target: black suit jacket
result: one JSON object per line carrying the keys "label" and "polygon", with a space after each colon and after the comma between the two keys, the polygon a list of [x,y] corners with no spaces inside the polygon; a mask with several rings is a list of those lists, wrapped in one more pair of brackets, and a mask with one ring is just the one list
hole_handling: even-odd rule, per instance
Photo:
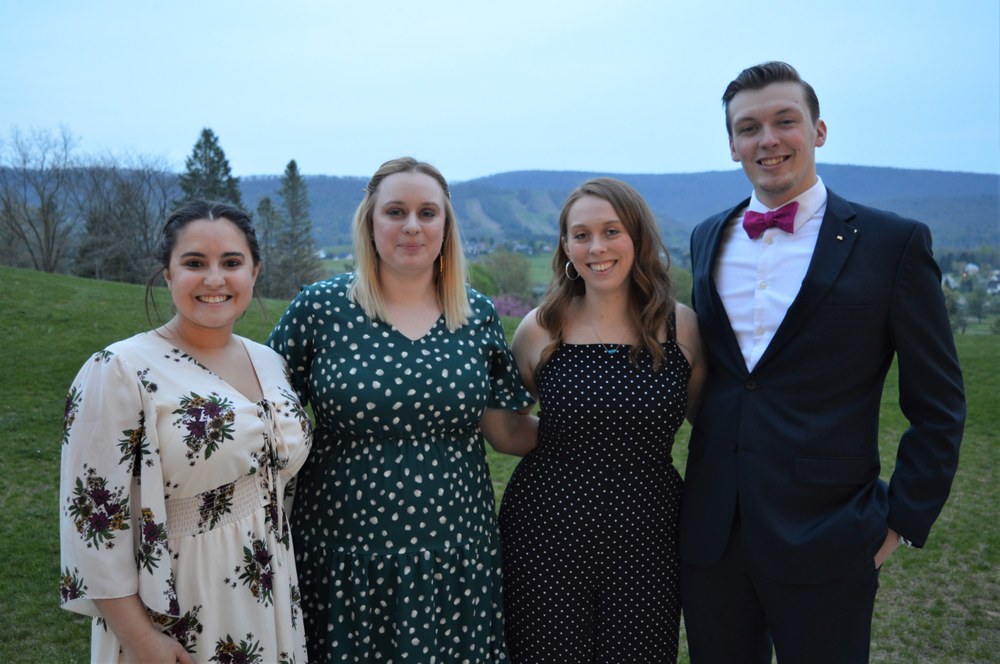
{"label": "black suit jacket", "polygon": [[[813,256],[799,292],[753,372],[748,371],[712,276],[724,227],[749,201],[702,223],[692,232],[693,300],[708,357],[709,370],[702,403],[690,440],[681,523],[682,559],[698,566],[718,562],[726,544],[737,508],[747,556],[766,576],[796,584],[828,582],[871,565],[889,527],[922,546],[948,495],[957,464],[965,414],[963,385],[928,228],[923,224],[849,202],[828,191],[828,203]],[[880,403],[885,377],[895,355],[899,368],[899,406],[911,426],[902,434],[890,483],[881,482],[878,437]]]}

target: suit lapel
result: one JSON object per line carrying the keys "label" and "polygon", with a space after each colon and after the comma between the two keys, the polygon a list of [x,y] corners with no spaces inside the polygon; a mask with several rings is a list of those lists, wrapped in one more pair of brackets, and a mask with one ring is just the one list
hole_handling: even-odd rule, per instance
{"label": "suit lapel", "polygon": [[718,354],[716,358],[735,373],[747,375],[747,367],[724,305],[718,292],[714,278],[714,269],[717,261],[725,231],[735,215],[750,203],[748,198],[720,216],[707,229],[703,249],[706,260],[701,261],[698,275],[694,275],[696,283],[704,284],[697,303],[700,324],[703,328],[703,334],[711,334],[716,337],[712,346],[718,349],[725,349],[724,354]]}
{"label": "suit lapel", "polygon": [[820,304],[836,280],[853,248],[860,231],[853,223],[855,212],[848,202],[828,190],[827,208],[824,216],[814,252],[799,292],[787,311],[772,340],[755,367],[755,371],[763,366],[791,340],[795,337],[802,325],[813,317]]}

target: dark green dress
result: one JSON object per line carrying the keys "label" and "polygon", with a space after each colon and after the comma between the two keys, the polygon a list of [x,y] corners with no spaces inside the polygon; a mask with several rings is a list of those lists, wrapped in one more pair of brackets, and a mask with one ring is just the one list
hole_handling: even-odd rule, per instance
{"label": "dark green dress", "polygon": [[311,404],[317,421],[312,453],[298,477],[292,521],[309,655],[312,661],[494,662],[507,660],[503,629],[499,544],[492,486],[478,424],[485,407],[521,409],[533,401],[522,385],[491,300],[470,289],[470,322],[450,333],[442,316],[425,336],[414,342],[384,322],[372,320],[346,295],[352,275],[341,275],[305,288],[290,305],[270,337],[269,344],[287,358],[300,399]]}

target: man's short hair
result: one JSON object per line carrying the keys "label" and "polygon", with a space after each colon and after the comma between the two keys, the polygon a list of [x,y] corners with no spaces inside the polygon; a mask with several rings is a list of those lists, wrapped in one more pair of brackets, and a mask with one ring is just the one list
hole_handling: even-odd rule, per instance
{"label": "man's short hair", "polygon": [[812,117],[813,125],[820,119],[820,111],[818,98],[812,86],[801,78],[795,68],[786,63],[778,61],[771,61],[745,69],[728,85],[722,97],[726,119],[727,132],[732,136],[732,130],[729,113],[729,103],[740,92],[746,90],[759,90],[773,83],[782,82],[791,82],[799,84],[803,90],[804,96]]}

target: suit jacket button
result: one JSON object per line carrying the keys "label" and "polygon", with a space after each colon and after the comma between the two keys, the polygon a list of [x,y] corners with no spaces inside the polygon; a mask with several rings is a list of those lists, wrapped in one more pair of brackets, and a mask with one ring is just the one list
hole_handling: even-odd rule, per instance
{"label": "suit jacket button", "polygon": [[746,381],[745,385],[745,389],[752,391],[758,389],[758,385],[753,379]]}

